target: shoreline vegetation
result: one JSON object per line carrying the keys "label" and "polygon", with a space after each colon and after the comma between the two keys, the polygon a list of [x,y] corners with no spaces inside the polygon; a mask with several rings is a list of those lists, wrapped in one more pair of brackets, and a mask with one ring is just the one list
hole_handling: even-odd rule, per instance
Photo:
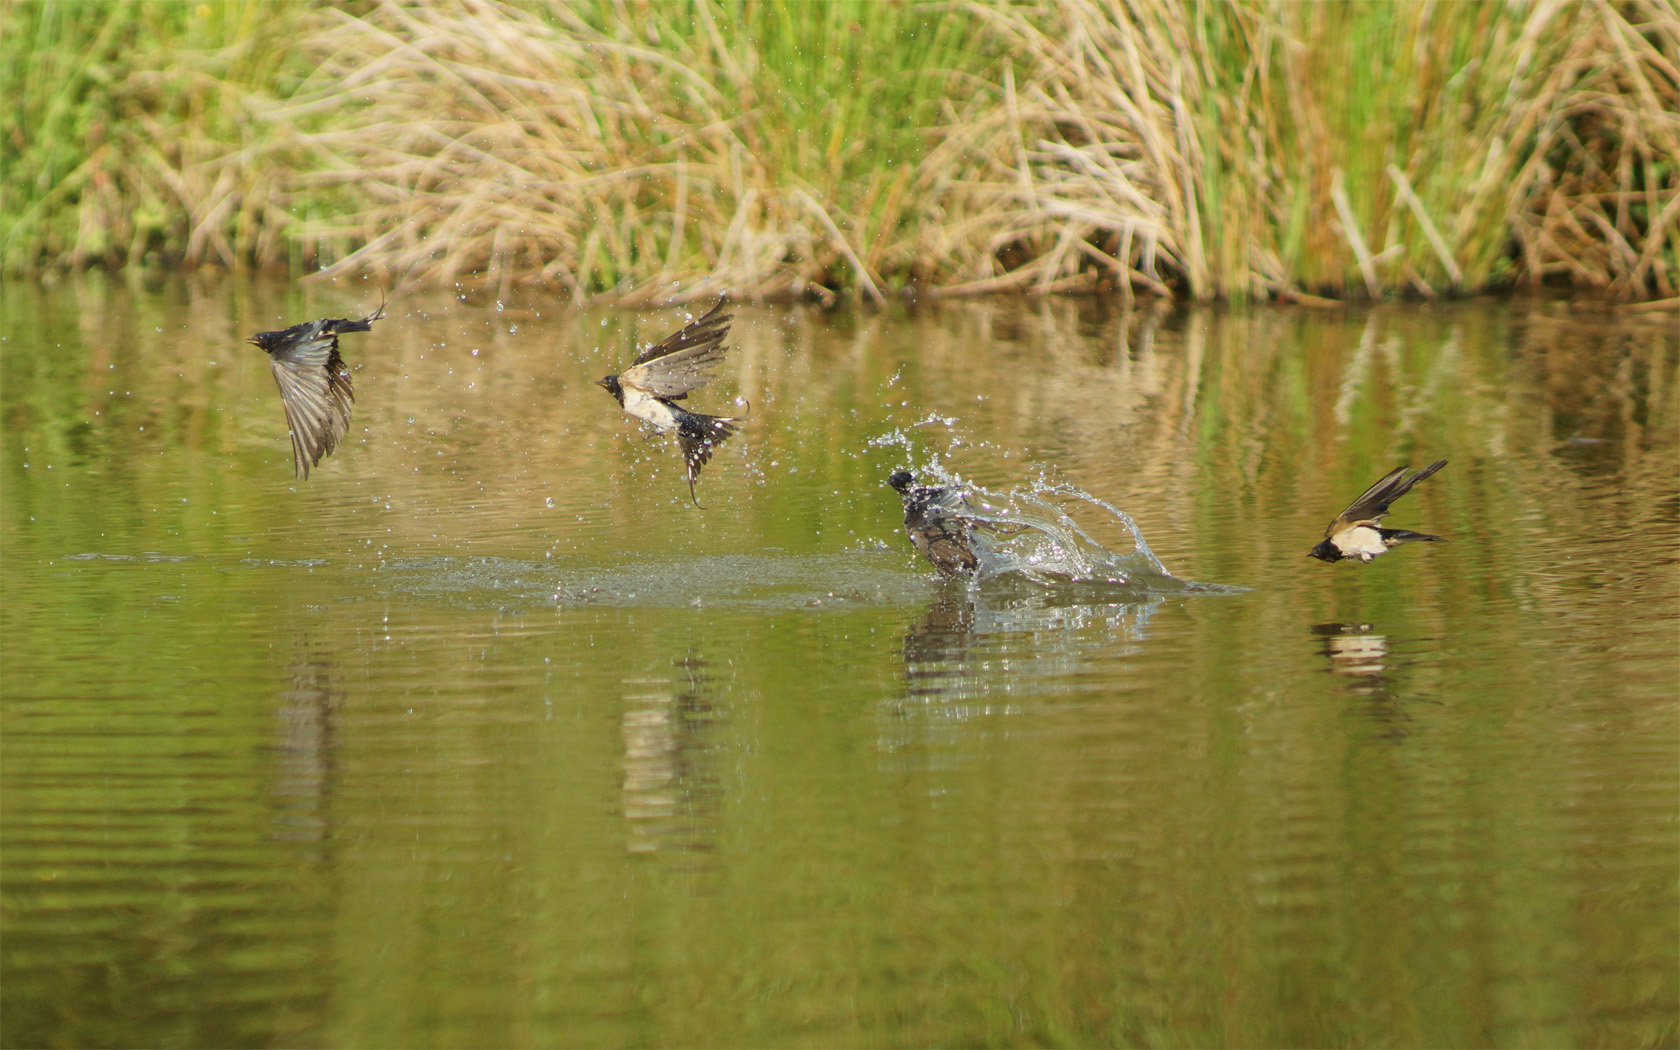
{"label": "shoreline vegetation", "polygon": [[364,0],[352,3],[0,0],[0,264],[7,275],[118,266],[249,267],[433,283],[508,298],[513,287],[537,286],[582,300],[630,305],[714,296],[881,301],[893,296],[1085,292],[1298,303],[1454,295],[1552,283],[1631,302],[1680,297],[1680,2],[1669,0],[1450,3],[1106,2],[695,0]]}

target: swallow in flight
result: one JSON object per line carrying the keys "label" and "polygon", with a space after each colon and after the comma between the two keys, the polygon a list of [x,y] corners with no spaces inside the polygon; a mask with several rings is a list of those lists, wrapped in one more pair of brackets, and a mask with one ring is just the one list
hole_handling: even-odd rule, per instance
{"label": "swallow in flight", "polygon": [[338,336],[343,333],[370,331],[374,322],[384,317],[384,302],[376,311],[359,320],[325,318],[298,324],[282,330],[258,333],[245,341],[265,351],[281,394],[292,441],[296,479],[307,479],[311,467],[335,449],[346,433],[355,397],[348,369],[339,351]]}
{"label": "swallow in flight", "polygon": [[691,499],[698,508],[695,486],[700,470],[709,460],[715,448],[735,433],[742,418],[707,415],[686,409],[677,403],[713,379],[712,370],[721,363],[731,315],[720,313],[725,303],[721,299],[712,309],[671,336],[641,352],[630,367],[619,374],[606,376],[595,382],[611,393],[627,414],[652,426],[657,433],[675,432],[683,455]]}
{"label": "swallow in flight", "polygon": [[888,479],[888,484],[899,493],[904,506],[906,531],[915,546],[932,564],[942,578],[972,577],[978,570],[978,562],[970,541],[972,522],[954,509],[961,499],[944,486],[917,486],[913,474],[899,470]]}
{"label": "swallow in flight", "polygon": [[1406,530],[1381,528],[1378,523],[1388,511],[1391,504],[1406,493],[1418,482],[1431,476],[1448,462],[1441,459],[1406,478],[1407,466],[1398,467],[1377,481],[1329,524],[1324,538],[1307,555],[1328,562],[1335,562],[1349,557],[1368,562],[1399,543],[1407,541],[1440,541],[1438,536]]}

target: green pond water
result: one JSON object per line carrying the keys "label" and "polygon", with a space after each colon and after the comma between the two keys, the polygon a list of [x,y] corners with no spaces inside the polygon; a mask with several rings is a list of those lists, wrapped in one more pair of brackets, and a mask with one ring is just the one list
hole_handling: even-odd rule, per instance
{"label": "green pond water", "polygon": [[[405,290],[373,332],[344,338],[359,398],[347,443],[297,484],[279,398],[251,332],[377,306],[373,284],[286,285],[213,276],[146,283],[98,276],[51,286],[9,280],[0,290],[0,902],[0,1035],[7,1046],[919,1046],[923,1045],[1674,1046],[1680,1039],[1680,325],[1675,316],[1539,300],[1248,312],[1089,301],[977,302],[863,313],[739,306],[724,374],[691,402],[751,419],[706,469],[693,507],[671,442],[645,438],[594,381],[679,324],[682,312],[575,312],[531,292],[506,302]],[[904,466],[945,472],[1000,497],[1053,490],[1095,542],[1129,555],[1132,537],[1095,499],[1127,513],[1174,580],[1226,585],[1206,590],[1002,574],[975,587],[939,582],[911,550],[887,475]],[[1390,467],[1450,461],[1398,504],[1385,524],[1443,534],[1364,565],[1306,559],[1330,518]]]}

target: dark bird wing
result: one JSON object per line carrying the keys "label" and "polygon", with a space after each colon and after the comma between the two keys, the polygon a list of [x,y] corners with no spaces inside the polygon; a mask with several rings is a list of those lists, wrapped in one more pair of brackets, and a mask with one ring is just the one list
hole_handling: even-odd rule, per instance
{"label": "dark bird wing", "polygon": [[978,561],[969,542],[966,520],[938,511],[934,511],[923,515],[917,526],[908,529],[914,544],[934,566],[940,575],[949,578],[974,574],[978,568]]}
{"label": "dark bird wing", "polygon": [[684,411],[680,417],[678,431],[679,444],[685,461],[686,473],[692,500],[699,507],[695,493],[695,485],[701,469],[708,462],[716,448],[736,432],[739,420],[728,417],[720,417]]}
{"label": "dark bird wing", "polygon": [[[307,479],[311,467],[335,449],[347,431],[354,399],[352,382],[338,348],[335,331],[364,329],[370,326],[365,322],[344,322],[326,319],[298,327],[308,330],[270,351],[270,365],[281,393],[293,447],[296,478]],[[337,324],[360,324],[362,329],[334,328]]]}
{"label": "dark bird wing", "polygon": [[962,515],[963,495],[958,489],[941,486],[915,486],[909,472],[898,472],[888,481],[899,493],[903,502],[905,528],[914,545],[944,578],[954,578],[972,575],[978,570],[978,561],[970,542],[970,528],[981,523]]}
{"label": "dark bird wing", "polygon": [[727,335],[732,315],[720,313],[725,302],[720,300],[708,313],[639,355],[632,366],[618,377],[623,385],[636,387],[661,398],[678,399],[713,380],[712,370],[722,361],[723,340]]}
{"label": "dark bird wing", "polygon": [[1386,474],[1363,493],[1329,525],[1325,534],[1328,538],[1356,522],[1374,522],[1381,519],[1388,511],[1391,504],[1405,494],[1418,482],[1427,478],[1446,465],[1447,460],[1439,460],[1406,478],[1407,466],[1401,466]]}

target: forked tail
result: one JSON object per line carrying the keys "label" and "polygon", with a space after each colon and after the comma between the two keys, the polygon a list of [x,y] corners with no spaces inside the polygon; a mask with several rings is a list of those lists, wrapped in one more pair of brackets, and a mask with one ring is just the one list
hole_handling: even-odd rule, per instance
{"label": "forked tail", "polygon": [[679,418],[678,436],[686,464],[686,476],[690,490],[691,500],[696,507],[700,507],[695,492],[695,486],[700,470],[709,460],[714,450],[737,431],[741,418],[716,416],[684,410]]}
{"label": "forked tail", "polygon": [[1386,545],[1391,546],[1397,542],[1410,541],[1446,542],[1441,536],[1400,529],[1379,528],[1378,531]]}

